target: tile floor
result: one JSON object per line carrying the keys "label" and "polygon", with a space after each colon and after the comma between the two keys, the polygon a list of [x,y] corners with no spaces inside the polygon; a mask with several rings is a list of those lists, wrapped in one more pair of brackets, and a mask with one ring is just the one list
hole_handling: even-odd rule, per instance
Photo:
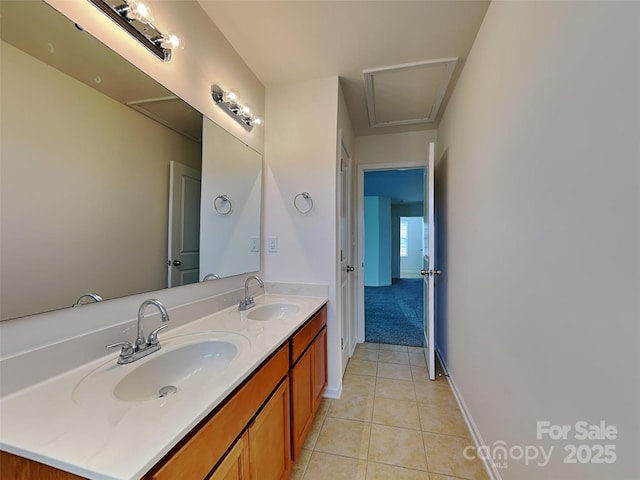
{"label": "tile floor", "polygon": [[480,461],[466,461],[462,454],[464,447],[473,443],[456,401],[446,379],[442,377],[435,381],[428,380],[423,348],[367,343],[357,345],[345,372],[342,395],[339,400],[324,399],[309,434],[301,456],[295,464],[290,480],[422,480],[489,479]]}

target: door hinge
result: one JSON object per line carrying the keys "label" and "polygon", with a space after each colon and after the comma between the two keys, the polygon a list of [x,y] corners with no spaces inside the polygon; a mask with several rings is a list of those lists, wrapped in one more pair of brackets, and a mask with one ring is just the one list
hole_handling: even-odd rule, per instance
{"label": "door hinge", "polygon": [[344,350],[344,338],[341,338],[341,350]]}

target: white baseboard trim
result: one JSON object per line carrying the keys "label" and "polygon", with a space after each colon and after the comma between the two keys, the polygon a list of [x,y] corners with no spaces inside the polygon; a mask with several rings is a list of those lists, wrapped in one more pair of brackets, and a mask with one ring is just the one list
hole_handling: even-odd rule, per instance
{"label": "white baseboard trim", "polygon": [[[439,351],[436,348],[436,355],[437,355],[444,372],[447,376],[447,379],[458,404],[464,419],[469,429],[471,436],[476,448],[477,449],[484,445],[486,445],[466,405],[462,396],[455,383],[455,381],[451,375],[448,368]],[[485,469],[491,480],[502,480],[502,478],[494,463],[490,459],[481,459],[485,468]]]}
{"label": "white baseboard trim", "polygon": [[341,397],[342,385],[342,384],[337,388],[328,386],[325,391],[323,395],[323,397],[331,399],[338,399]]}

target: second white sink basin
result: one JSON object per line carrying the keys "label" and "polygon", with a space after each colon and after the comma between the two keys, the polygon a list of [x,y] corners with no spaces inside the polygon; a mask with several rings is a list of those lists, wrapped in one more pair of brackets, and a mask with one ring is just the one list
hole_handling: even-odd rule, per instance
{"label": "second white sink basin", "polygon": [[294,315],[299,311],[299,307],[297,305],[288,303],[273,303],[255,307],[247,312],[247,319],[263,321],[268,320],[283,319]]}

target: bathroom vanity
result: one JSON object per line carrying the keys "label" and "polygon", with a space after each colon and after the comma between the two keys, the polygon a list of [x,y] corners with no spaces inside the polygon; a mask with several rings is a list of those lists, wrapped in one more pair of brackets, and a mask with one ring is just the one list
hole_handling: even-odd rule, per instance
{"label": "bathroom vanity", "polygon": [[[249,479],[272,480],[288,478],[293,462],[298,456],[319,405],[327,381],[326,348],[327,298],[314,297],[262,295],[256,298],[256,307],[243,313],[232,307],[166,332],[160,339],[163,349],[129,365],[117,365],[115,353],[4,398],[0,404],[3,426],[0,437],[2,478],[97,479]],[[168,382],[173,389],[157,386]]]}

